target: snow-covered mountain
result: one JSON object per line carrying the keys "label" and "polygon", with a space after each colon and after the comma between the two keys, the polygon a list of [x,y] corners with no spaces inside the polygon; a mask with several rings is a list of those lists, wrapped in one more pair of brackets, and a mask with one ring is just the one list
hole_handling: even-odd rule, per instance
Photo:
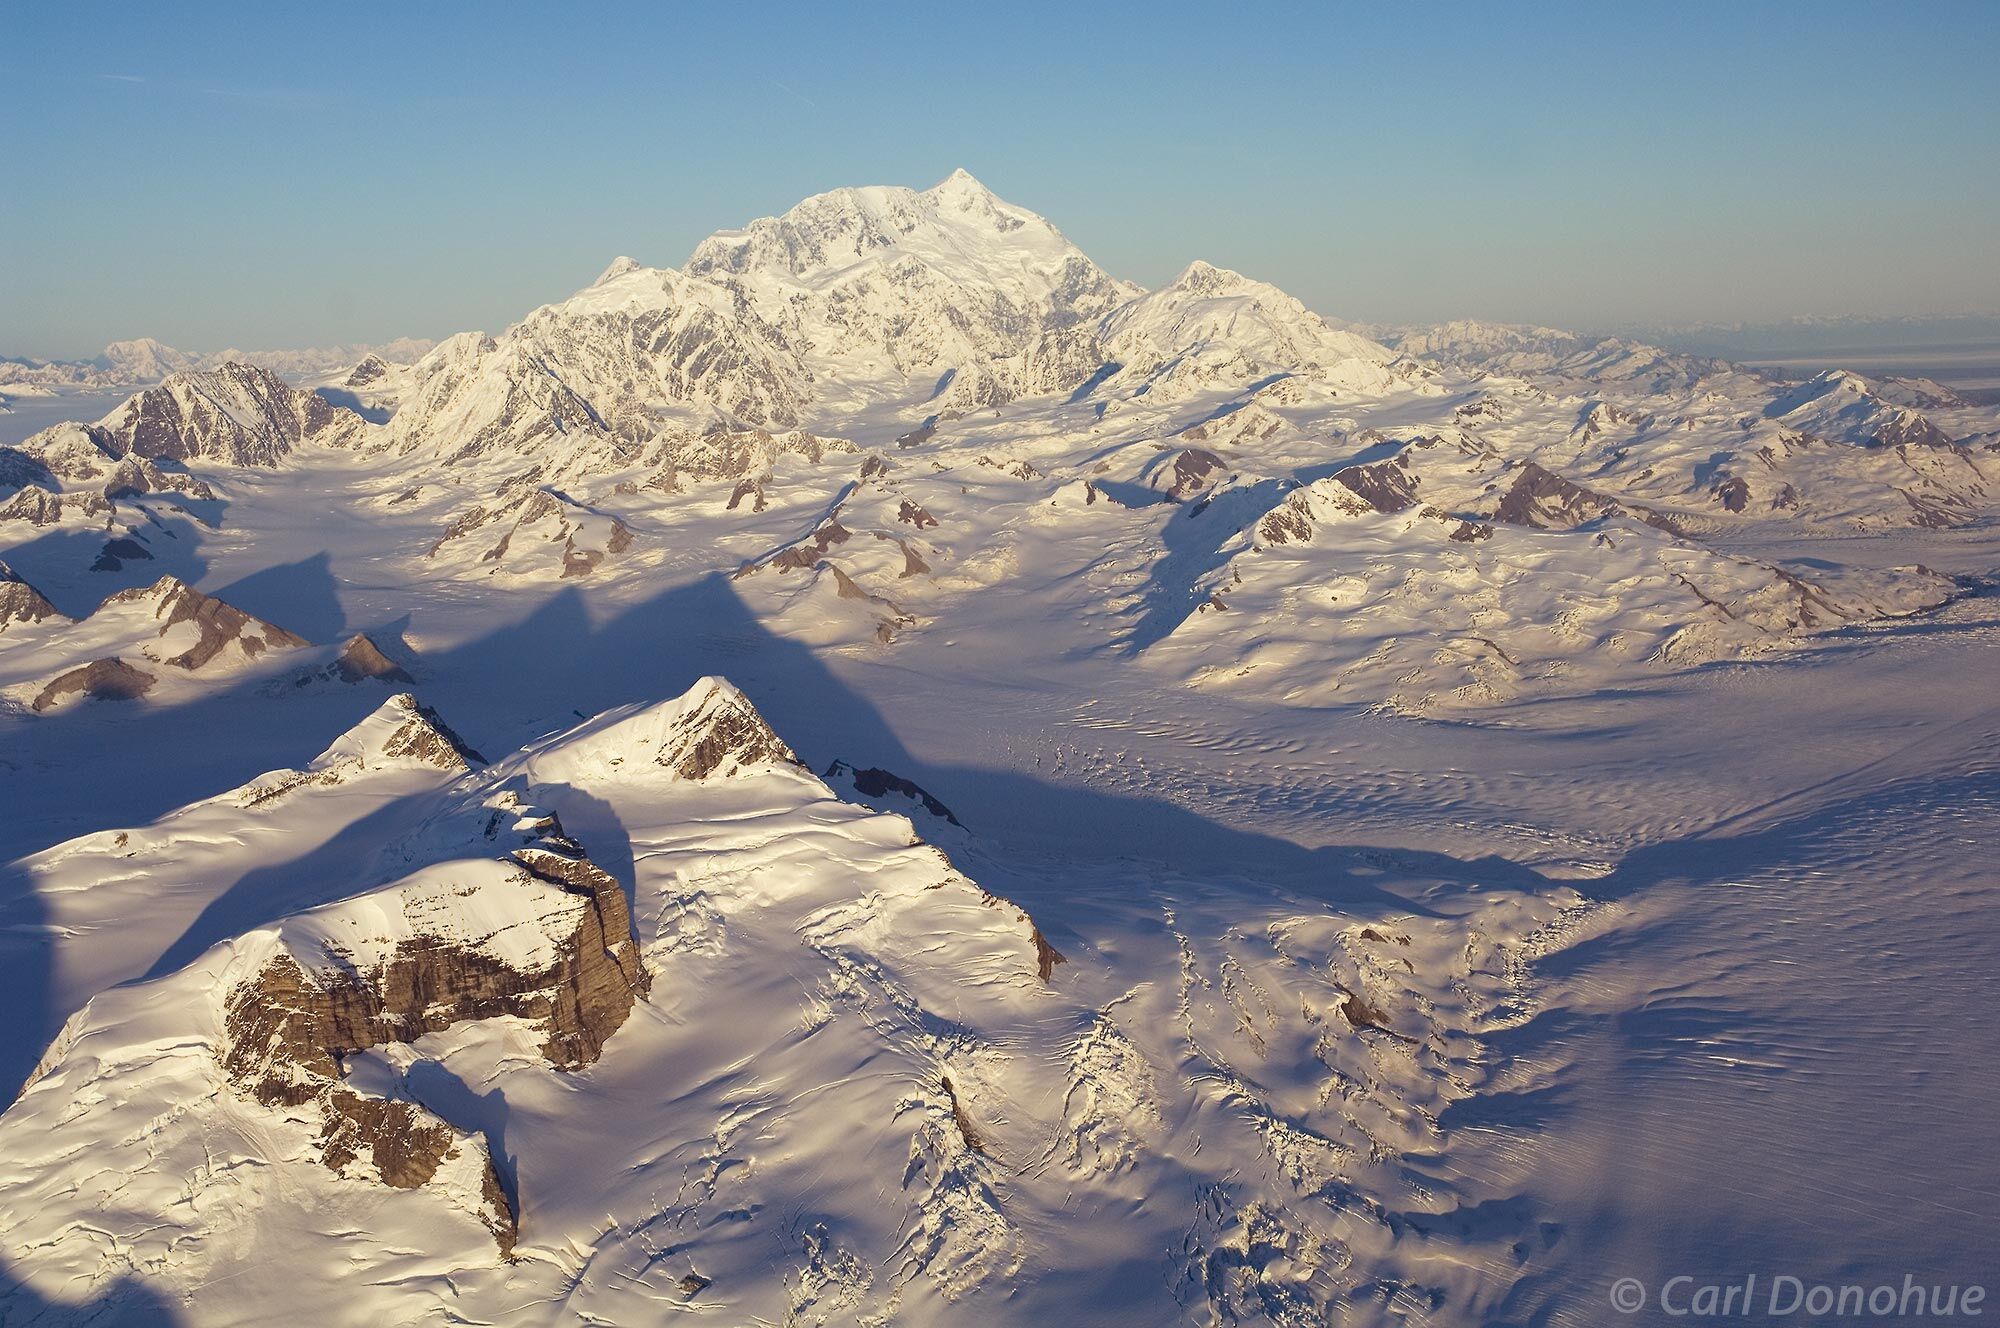
{"label": "snow-covered mountain", "polygon": [[1191,684],[1233,691],[1263,690],[1291,701],[1331,704],[1355,694],[1419,713],[1485,706],[1535,690],[1609,685],[1636,665],[1684,666],[1793,648],[1811,633],[1934,609],[1960,592],[1952,581],[1919,566],[1856,572],[1793,569],[1711,549],[1678,533],[1670,516],[1627,505],[1528,462],[1511,462],[1466,434],[1413,440],[1382,461],[1353,465],[1299,488],[1219,549],[1220,564],[1189,586],[1192,612],[1148,652],[1183,669]]}
{"label": "snow-covered mountain", "polygon": [[[304,639],[165,575],[149,586],[116,592],[79,622],[54,612],[42,596],[9,569],[0,587],[10,596],[2,622],[12,622],[0,640],[0,696],[42,712],[92,698],[133,699],[151,694],[164,677],[215,676],[238,672],[270,652],[295,650],[308,644]],[[184,681],[164,688],[162,697],[192,684]]]}
{"label": "snow-covered mountain", "polygon": [[274,466],[289,449],[306,440],[344,446],[358,440],[363,420],[351,412],[331,405],[317,395],[291,387],[269,370],[228,362],[213,371],[171,374],[158,386],[134,396],[102,419],[97,427],[107,432],[106,447],[115,454],[181,461],[203,459],[234,465]]}
{"label": "snow-covered mountain", "polygon": [[1405,354],[1463,368],[1512,376],[1628,385],[1653,394],[1689,390],[1715,379],[1745,372],[1721,360],[1683,354],[1620,338],[1596,338],[1551,328],[1460,320],[1391,334],[1386,340]]}
{"label": "snow-covered mountain", "polygon": [[[1492,1005],[1515,998],[1517,957],[1550,948],[1533,930],[1574,910],[1570,892],[1499,893],[1471,916],[1360,924],[1277,904],[1241,933],[1164,933],[1081,973],[1020,908],[979,888],[899,816],[839,801],[730,684],[710,678],[676,700],[608,712],[486,766],[409,697],[392,699],[318,759],[143,826],[60,846],[22,865],[40,882],[104,882],[61,905],[72,933],[114,917],[137,893],[202,939],[167,952],[78,946],[77,1008],[0,1124],[0,1241],[14,1275],[53,1295],[88,1296],[133,1261],[155,1289],[220,1322],[270,1318],[305,1300],[339,1324],[495,1314],[554,1295],[581,1316],[619,1322],[674,1304],[744,1322],[959,1321],[975,1305],[1054,1311],[1073,1280],[1117,1262],[1137,1311],[1168,1322],[1190,1304],[1225,1322],[1285,1305],[1316,1320],[1394,1274],[1414,1300],[1467,1293],[1475,1282],[1407,1232],[1453,1200],[1409,1187],[1440,1110],[1475,1097],[1494,1068],[1478,1043]],[[343,854],[274,883],[275,898],[217,890],[245,864],[294,856],[338,833]],[[1288,994],[1279,1004],[1240,1005],[1244,983]],[[1332,1256],[1365,1245],[1368,1266]],[[1476,1239],[1499,1250],[1504,1221]]]}
{"label": "snow-covered mountain", "polygon": [[[842,188],[704,241],[679,269],[617,260],[593,284],[498,331],[301,372],[121,347],[119,372],[163,375],[96,423],[66,422],[0,456],[0,1076],[0,1238],[0,1322],[181,1321],[623,1323],[686,1311],[729,1323],[1371,1325],[1598,1322],[1609,1214],[1678,1183],[1683,1153],[1772,1151],[1846,1221],[1938,1228],[1899,1164],[1822,1184],[1873,1150],[1916,1146],[1869,1074],[1833,1075],[1825,1020],[1865,1024],[1931,1092],[1940,1061],[2000,1062],[1980,1049],[1978,856],[1964,854],[1994,808],[1990,665],[2000,413],[1938,387],[1832,371],[1798,384],[1633,342],[1473,323],[1368,336],[1253,278],[1197,262],[1154,292],[1109,276],[1048,223],[959,173],[930,189]],[[1696,1194],[1670,1223],[1627,1221],[1628,1246],[1726,1227]],[[1667,1087],[1640,1104],[1673,1146],[1635,1147],[1622,1084],[1655,1071]]]}
{"label": "snow-covered mountain", "polygon": [[1385,367],[1394,356],[1385,348],[1351,332],[1338,331],[1296,299],[1266,284],[1197,260],[1168,285],[1134,300],[1105,320],[1103,335],[1108,356],[1152,391],[1162,382],[1182,384],[1182,390],[1239,386],[1268,377],[1310,373],[1322,381],[1359,392],[1382,392],[1392,381]]}
{"label": "snow-covered mountain", "polygon": [[0,387],[41,392],[57,389],[99,389],[149,386],[176,374],[214,370],[230,364],[251,365],[295,381],[311,381],[346,372],[371,357],[390,365],[406,365],[421,357],[435,343],[406,337],[377,345],[359,344],[310,349],[257,351],[231,348],[216,352],[187,352],[148,337],[110,343],[96,358],[62,362],[0,357]]}
{"label": "snow-covered mountain", "polygon": [[[1297,624],[1327,656],[1320,682],[1301,687],[1281,665],[1275,695],[1491,701],[1518,688],[1594,685],[1606,669],[1653,669],[1766,652],[1831,624],[1936,605],[1949,594],[1935,576],[1845,596],[1825,569],[1808,578],[1829,609],[1740,611],[1744,596],[1800,573],[1705,545],[1758,523],[1867,529],[1964,526],[1988,512],[1999,462],[1988,412],[1938,399],[1927,410],[1839,372],[1790,388],[1715,361],[1544,329],[1458,323],[1395,335],[1396,350],[1334,326],[1273,286],[1198,261],[1156,292],[1109,277],[1049,224],[958,172],[932,189],[839,189],[701,243],[681,270],[617,260],[590,286],[499,334],[454,336],[407,368],[365,359],[330,394],[392,415],[378,424],[248,365],[174,375],[89,428],[68,425],[28,440],[2,474],[16,489],[0,513],[44,524],[112,520],[105,566],[157,556],[156,505],[123,510],[116,495],[175,492],[227,502],[231,467],[359,469],[375,520],[430,526],[396,538],[423,573],[525,584],[616,578],[696,557],[805,640],[889,644],[916,630],[972,619],[988,592],[1013,593],[1028,558],[1065,560],[1107,645],[1192,680],[1271,674],[1240,629],[1275,647],[1280,623]],[[1299,561],[1311,539],[1273,560],[1260,533],[1282,502],[1301,514],[1349,477],[1436,456],[1428,439],[1475,460],[1464,478],[1429,477],[1418,519],[1399,515],[1371,533],[1408,563],[1393,592]],[[1536,587],[1569,582],[1551,613],[1597,625],[1528,647],[1499,618],[1544,621],[1542,600],[1487,606],[1450,588],[1471,578],[1493,590],[1503,562]],[[1531,475],[1548,491],[1591,495],[1559,534],[1514,535],[1504,497]],[[1212,619],[1282,564],[1268,610]],[[1615,542],[1640,562],[1614,575],[1600,553]],[[1393,601],[1399,648],[1384,652],[1378,620]],[[180,502],[196,537],[214,513]],[[1498,523],[1498,539],[1447,537]],[[1463,669],[1510,682],[1468,686]]]}
{"label": "snow-covered mountain", "polygon": [[1078,387],[1103,363],[1094,339],[1096,320],[1138,293],[1102,272],[1045,220],[1002,202],[962,172],[926,192],[895,188],[843,189],[807,200],[785,214],[704,240],[682,270],[644,267],[620,258],[586,291],[533,313],[498,339],[471,334],[448,340],[417,364],[387,438],[394,449],[460,460],[493,451],[538,459],[576,447],[617,454],[667,433],[749,425],[788,428],[869,408],[962,409]]}

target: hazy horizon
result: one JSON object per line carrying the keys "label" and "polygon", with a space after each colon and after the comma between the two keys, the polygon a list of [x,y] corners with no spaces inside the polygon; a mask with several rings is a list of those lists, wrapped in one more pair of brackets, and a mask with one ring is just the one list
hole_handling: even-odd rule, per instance
{"label": "hazy horizon", "polygon": [[1001,21],[896,6],[767,12],[755,23],[704,11],[635,9],[553,21],[539,10],[344,10],[341,14],[138,11],[82,6],[18,12],[0,68],[16,154],[0,216],[12,258],[0,280],[0,351],[73,359],[137,334],[188,347],[324,345],[497,328],[588,281],[614,254],[674,266],[704,237],[842,184],[931,184],[962,165],[1005,198],[1045,215],[1112,273],[1153,286],[1198,257],[1278,284],[1331,317],[1414,324],[1458,316],[1569,327],[2000,309],[2000,270],[1987,253],[2000,224],[2000,184],[1986,171],[2000,122],[1982,62],[2000,36],[2000,11],[1981,5],[1930,5],[1926,22],[1867,6],[1799,5],[1653,14],[1448,8],[1415,27],[1396,14],[1274,6],[1226,34],[1188,7],[1020,8]]}

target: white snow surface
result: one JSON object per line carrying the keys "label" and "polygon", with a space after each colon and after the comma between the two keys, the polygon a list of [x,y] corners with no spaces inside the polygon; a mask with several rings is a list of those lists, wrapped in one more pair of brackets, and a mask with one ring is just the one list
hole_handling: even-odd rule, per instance
{"label": "white snow surface", "polygon": [[[1151,294],[1106,275],[1048,224],[959,174],[930,190],[842,189],[704,242],[680,270],[628,261],[494,337],[467,332],[352,389],[370,414],[263,455],[193,453],[140,466],[79,425],[0,452],[0,561],[66,616],[0,621],[0,799],[0,994],[11,1013],[0,1120],[0,1322],[397,1323],[953,1323],[1601,1325],[1614,1278],[1772,1273],[1874,1284],[1935,1267],[1975,1281],[1995,1238],[1992,841],[2000,837],[1995,413],[1947,393],[1835,371],[1801,385],[1637,344],[1467,323],[1368,340],[1257,281],[1200,264]],[[502,860],[550,814],[627,891],[652,989],[588,1068],[552,1071],[520,1020],[471,1022],[350,1060],[356,1090],[414,1101],[452,1125],[459,1150],[435,1182],[404,1191],[320,1165],[311,1128],[228,1084],[215,1054],[229,987],[274,946],[370,957],[417,928],[530,963],[577,900]],[[158,622],[90,610],[166,574],[315,644],[164,675],[147,696],[28,710],[21,697],[73,662],[149,651]],[[416,694],[493,762],[419,760],[394,738],[421,713],[324,666],[360,630],[408,666]],[[779,753],[678,776],[690,733],[768,720]],[[836,760],[913,780],[964,824],[817,777]],[[520,1208],[518,1257],[503,1261],[476,1208],[489,1153]]]}

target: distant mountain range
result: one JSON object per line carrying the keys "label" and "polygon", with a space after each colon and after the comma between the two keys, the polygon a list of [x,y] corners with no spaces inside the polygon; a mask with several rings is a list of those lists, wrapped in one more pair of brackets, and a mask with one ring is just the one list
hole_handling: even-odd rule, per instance
{"label": "distant mountain range", "polygon": [[[384,530],[415,520],[428,531],[389,538],[429,573],[557,580],[637,574],[675,548],[713,548],[717,566],[814,639],[888,641],[929,624],[978,618],[981,593],[1017,584],[1023,559],[1074,558],[1079,570],[1133,537],[1127,570],[1148,588],[1136,599],[1106,583],[1068,611],[1103,620],[1106,639],[1197,686],[1326,700],[1353,695],[1429,713],[1614,674],[1764,653],[1831,626],[1934,607],[1955,591],[1931,573],[1787,569],[1722,551],[1747,527],[1862,530],[1967,525],[1989,510],[2000,465],[1995,414],[1932,382],[1830,372],[1791,386],[1720,359],[1546,328],[1457,322],[1370,338],[1331,323],[1275,287],[1198,261],[1154,292],[1111,278],[1049,223],[958,172],[932,189],[842,188],[702,242],[680,270],[616,259],[592,285],[493,336],[475,331],[334,367],[316,395],[252,363],[200,368],[153,342],[114,346],[102,374],[169,374],[94,425],[61,425],[1,453],[0,514],[46,527],[94,522],[109,566],[149,555],[197,494],[226,495],[226,467],[293,469],[335,452],[368,475]],[[1383,550],[1362,575],[1359,548]]]}
{"label": "distant mountain range", "polygon": [[1850,351],[1860,347],[1875,350],[1917,349],[2000,342],[2000,314],[1802,317],[1762,322],[1633,325],[1620,329],[1621,333],[1693,353],[1740,358]]}
{"label": "distant mountain range", "polygon": [[311,379],[347,370],[371,355],[392,363],[413,363],[436,343],[407,337],[378,345],[351,345],[299,350],[249,351],[231,349],[210,353],[183,351],[149,337],[110,343],[100,355],[89,360],[49,361],[0,356],[0,393],[27,394],[37,389],[104,389],[155,384],[176,373],[202,372],[230,364],[253,365],[292,379]]}

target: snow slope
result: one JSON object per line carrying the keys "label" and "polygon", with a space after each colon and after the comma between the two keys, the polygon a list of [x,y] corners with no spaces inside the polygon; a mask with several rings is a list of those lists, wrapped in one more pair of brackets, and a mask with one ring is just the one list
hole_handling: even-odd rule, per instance
{"label": "snow slope", "polygon": [[[186,862],[184,843],[229,806],[255,833],[322,835],[327,811],[351,826],[355,802],[422,806],[373,843],[375,865],[322,881],[328,903],[241,899],[272,920],[92,999],[70,1019],[0,1128],[0,1242],[15,1274],[54,1299],[88,1298],[127,1268],[212,1322],[252,1322],[306,1297],[331,1323],[518,1315],[525,1304],[618,1321],[683,1303],[738,1320],[955,1322],[965,1306],[1055,1308],[1098,1267],[1130,1268],[1125,1322],[1158,1322],[1203,1304],[1223,1318],[1391,1320],[1433,1296],[1484,1303],[1505,1288],[1487,1282],[1458,1243],[1424,1237],[1425,1213],[1442,1215],[1468,1197],[1418,1174],[1442,1141],[1432,1121],[1492,1073],[1481,1036],[1524,1017],[1520,958],[1563,944],[1581,914],[1573,892],[1501,892],[1427,918],[1394,909],[1367,925],[1271,899],[1229,915],[1221,930],[1197,892],[1092,955],[1083,974],[1016,907],[981,890],[914,834],[910,821],[841,802],[792,755],[734,687],[707,679],[676,702],[620,708],[481,769],[425,728],[422,747],[446,765],[395,755],[398,731],[427,723],[404,700],[384,709],[298,774],[261,780],[156,826],[59,847],[36,861],[48,882],[89,880],[91,854]],[[628,844],[637,959],[648,976],[595,1055],[563,1059],[534,976],[559,969],[585,900],[533,873],[555,844],[563,863],[592,849],[560,837],[572,808],[599,806]],[[339,1006],[343,983],[374,984],[389,1012],[348,1033]],[[307,1032],[260,1016],[274,973],[287,975],[283,1008],[332,1010]],[[430,1011],[419,1026],[391,1022],[396,980],[412,967]],[[1504,1220],[1468,1233],[1491,1257],[1518,1235]],[[356,1263],[374,1269],[368,1294],[348,1279]],[[261,860],[283,844],[221,850]],[[1148,1206],[1145,1197],[1185,1193],[1191,1202]]]}

